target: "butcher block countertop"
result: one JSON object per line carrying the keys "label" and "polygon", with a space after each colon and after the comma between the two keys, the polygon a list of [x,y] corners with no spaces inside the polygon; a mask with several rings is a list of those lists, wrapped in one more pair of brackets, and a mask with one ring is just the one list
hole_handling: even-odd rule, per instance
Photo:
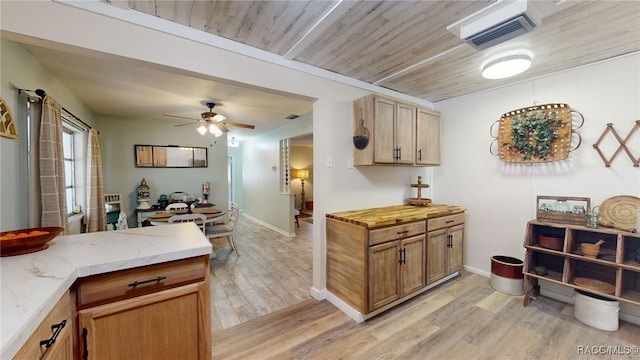
{"label": "butcher block countertop", "polygon": [[467,209],[461,206],[457,206],[440,204],[431,204],[425,207],[406,205],[400,205],[357,210],[326,214],[326,217],[363,226],[367,228],[375,228],[421,220],[457,213],[463,212]]}

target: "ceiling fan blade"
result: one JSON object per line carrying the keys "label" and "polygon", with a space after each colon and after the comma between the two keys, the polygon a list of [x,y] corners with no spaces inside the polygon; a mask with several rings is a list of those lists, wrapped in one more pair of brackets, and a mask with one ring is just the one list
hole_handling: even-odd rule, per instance
{"label": "ceiling fan blade", "polygon": [[198,121],[200,121],[200,119],[198,119],[190,117],[179,116],[175,115],[164,114],[161,116],[170,117],[184,119]]}
{"label": "ceiling fan blade", "polygon": [[189,126],[199,125],[200,122],[194,122],[192,123],[178,124],[174,125],[174,127]]}
{"label": "ceiling fan blade", "polygon": [[222,122],[220,123],[226,126],[236,127],[250,129],[255,129],[255,126],[253,125],[245,124],[241,123],[229,122],[224,121],[226,122]]}

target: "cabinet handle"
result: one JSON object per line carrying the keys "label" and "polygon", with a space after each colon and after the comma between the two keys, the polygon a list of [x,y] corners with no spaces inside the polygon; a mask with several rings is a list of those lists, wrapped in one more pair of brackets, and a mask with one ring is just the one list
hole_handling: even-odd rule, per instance
{"label": "cabinet handle", "polygon": [[398,261],[400,265],[406,264],[406,249],[404,248],[398,249],[400,257],[399,261]]}
{"label": "cabinet handle", "polygon": [[132,283],[128,284],[129,287],[136,287],[136,286],[148,283],[154,282],[158,282],[166,279],[166,276],[158,276],[158,277],[141,281],[135,281]]}
{"label": "cabinet handle", "polygon": [[83,328],[82,334],[83,348],[84,346],[82,357],[83,360],[87,360],[88,358],[87,338],[88,333],[87,327]]}
{"label": "cabinet handle", "polygon": [[55,330],[54,334],[48,339],[40,341],[40,346],[45,345],[46,348],[50,348],[55,342],[62,329],[64,328],[66,324],[66,320],[64,320],[58,324],[55,324],[51,326],[51,330],[53,331]]}
{"label": "cabinet handle", "polygon": [[450,233],[448,236],[447,234],[448,244],[447,242],[447,247],[452,248],[453,244],[452,243],[452,236]]}
{"label": "cabinet handle", "polygon": [[399,161],[399,147],[394,147],[394,161]]}
{"label": "cabinet handle", "polygon": [[399,162],[402,158],[401,151],[401,147],[398,147],[398,160]]}
{"label": "cabinet handle", "polygon": [[446,220],[445,224],[446,222],[447,224],[450,223],[454,222],[456,220],[453,219],[449,219],[451,220]]}
{"label": "cabinet handle", "polygon": [[421,161],[422,161],[422,149],[419,149],[418,152],[418,160]]}
{"label": "cabinet handle", "polygon": [[401,235],[409,233],[409,231],[407,230],[403,230],[405,231],[399,231],[398,230],[397,235]]}

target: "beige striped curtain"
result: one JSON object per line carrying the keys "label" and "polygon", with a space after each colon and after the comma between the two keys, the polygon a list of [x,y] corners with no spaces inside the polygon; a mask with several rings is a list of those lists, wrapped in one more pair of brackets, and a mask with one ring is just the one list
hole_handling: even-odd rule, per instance
{"label": "beige striped curtain", "polygon": [[86,214],[86,232],[106,231],[106,219],[104,197],[103,182],[101,160],[101,154],[98,139],[98,132],[94,129],[89,130],[89,138],[87,156],[87,188],[88,206]]}
{"label": "beige striped curtain", "polygon": [[42,209],[41,218],[41,226],[45,227],[50,226],[57,226],[64,227],[66,232],[68,222],[66,204],[66,191],[64,168],[64,160],[62,134],[61,105],[54,99],[47,95],[42,102],[42,115],[40,127],[39,151],[41,202]]}

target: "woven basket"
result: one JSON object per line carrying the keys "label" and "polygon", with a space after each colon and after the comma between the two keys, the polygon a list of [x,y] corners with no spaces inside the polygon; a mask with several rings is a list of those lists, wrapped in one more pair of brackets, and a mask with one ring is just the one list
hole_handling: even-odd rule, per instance
{"label": "woven basket", "polygon": [[[499,121],[498,140],[498,154],[501,160],[507,162],[533,163],[542,162],[547,162],[566,159],[571,150],[572,120],[571,110],[568,104],[545,104],[536,106],[524,108],[508,112],[502,115]],[[523,116],[527,113],[535,110],[547,114],[555,111],[561,122],[556,128],[558,136],[550,143],[550,150],[546,158],[542,159],[533,155],[528,159],[524,159],[522,154],[519,149],[504,145],[512,142],[512,125],[514,116]],[[535,144],[535,138],[533,134],[529,138],[529,142]]]}

